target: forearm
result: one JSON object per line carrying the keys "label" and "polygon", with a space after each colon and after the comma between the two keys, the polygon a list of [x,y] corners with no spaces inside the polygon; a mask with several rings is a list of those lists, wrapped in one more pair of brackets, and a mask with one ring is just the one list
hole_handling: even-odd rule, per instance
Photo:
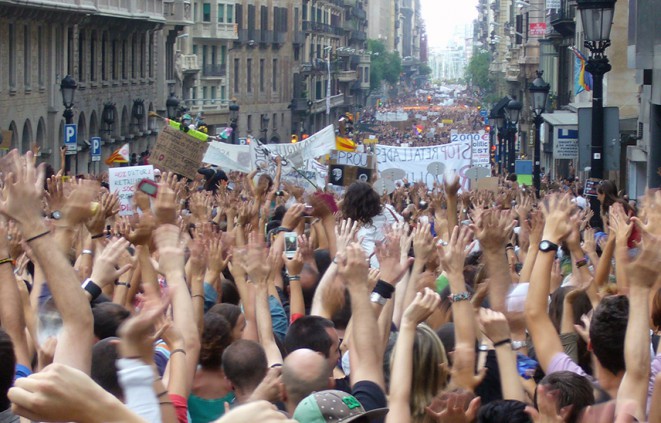
{"label": "forearm", "polygon": [[266,354],[268,365],[270,367],[274,365],[283,363],[282,356],[275,342],[272,325],[272,319],[268,301],[268,292],[266,283],[259,283],[256,287],[256,312],[258,333],[260,343],[264,349]]}
{"label": "forearm", "polygon": [[539,245],[530,245],[527,252],[521,271],[519,275],[519,280],[522,282],[530,282],[533,268],[539,249]]}
{"label": "forearm", "polygon": [[616,277],[616,281],[618,292],[622,294],[625,293],[629,285],[627,273],[625,269],[625,265],[629,260],[629,255],[627,245],[616,242],[615,253],[616,267],[615,265]]}
{"label": "forearm", "polygon": [[614,239],[609,239],[606,244],[605,248],[604,248],[595,272],[594,278],[594,282],[597,288],[599,288],[608,282],[610,272],[611,268],[611,262],[614,252],[615,247],[615,243]]}
{"label": "forearm", "polygon": [[21,305],[23,305],[13,272],[11,262],[0,264],[0,299],[0,322],[2,327],[11,338],[17,363],[25,366],[30,367],[31,363],[30,357],[28,351],[28,342],[26,334],[26,325],[25,316]]}
{"label": "forearm", "polygon": [[509,267],[506,254],[499,248],[489,249],[484,251],[485,262],[490,280],[489,293],[489,301],[492,309],[499,312],[506,313],[506,298],[512,283],[511,276],[509,272]]}
{"label": "forearm", "polygon": [[525,402],[525,395],[518,372],[517,366],[516,355],[510,343],[505,343],[495,348],[500,378],[501,387],[504,400],[515,400]]}
{"label": "forearm", "polygon": [[322,227],[324,231],[326,239],[328,243],[328,247],[330,254],[330,258],[334,259],[337,253],[337,241],[335,233],[335,222],[334,217],[331,215],[322,220]]}
{"label": "forearm", "polygon": [[357,369],[352,369],[351,374],[352,386],[356,381],[363,380],[371,380],[378,385],[383,388],[385,384],[383,378],[383,374],[381,370],[381,365],[383,357],[374,346],[378,345],[380,340],[378,329],[377,320],[371,307],[369,297],[370,294],[366,285],[363,284],[359,285],[353,284],[348,287],[351,298],[353,326],[352,325],[353,338],[352,353],[356,354],[361,364],[361,368]]}
{"label": "forearm", "polygon": [[[408,282],[406,285],[406,288],[404,292],[403,301],[401,304],[401,312],[403,313],[406,309],[413,301],[416,295],[417,291],[417,282],[421,274],[424,267],[424,263],[420,259],[415,259]],[[401,315],[397,317],[401,320],[401,316]]]}
{"label": "forearm", "polygon": [[458,225],[457,206],[457,195],[447,195],[447,215],[448,225],[451,230]]}
{"label": "forearm", "polygon": [[406,422],[410,421],[410,397],[411,393],[413,360],[412,353],[416,329],[416,324],[408,322],[403,322],[401,326],[395,346],[394,353],[394,360],[392,364],[392,369],[390,381],[389,400],[389,407],[392,413],[393,407],[397,411],[397,415],[393,415],[393,419],[388,418],[388,422]]}
{"label": "forearm", "polygon": [[188,388],[192,387],[192,381],[197,364],[200,347],[200,338],[197,325],[194,318],[194,312],[190,295],[184,279],[182,270],[166,272],[166,280],[173,290],[172,297],[173,321],[174,325],[178,328],[183,337],[186,351],[186,359],[189,373]]}
{"label": "forearm", "polygon": [[575,318],[573,310],[573,304],[568,301],[566,295],[563,305],[563,310],[561,320],[560,334],[574,333],[574,320]]}
{"label": "forearm", "polygon": [[305,309],[304,298],[301,284],[300,279],[296,280],[290,280],[290,316],[299,315],[305,316]]}
{"label": "forearm", "polygon": [[246,326],[243,333],[243,339],[259,342],[258,330],[256,321],[255,298],[255,293],[251,285],[248,285],[244,278],[240,277],[235,279],[240,295],[246,322]]}
{"label": "forearm", "polygon": [[[474,311],[471,302],[467,300],[457,301],[452,302],[452,312],[454,324],[455,338],[455,345],[462,344],[471,347],[475,345],[476,337]],[[463,275],[463,273],[449,273],[447,276],[450,283],[451,294],[457,294],[467,292]]]}
{"label": "forearm", "polygon": [[329,291],[337,273],[337,263],[332,262],[323,276],[316,290],[314,295],[310,314],[313,315],[325,317],[330,317],[323,298],[326,296],[328,291]]}

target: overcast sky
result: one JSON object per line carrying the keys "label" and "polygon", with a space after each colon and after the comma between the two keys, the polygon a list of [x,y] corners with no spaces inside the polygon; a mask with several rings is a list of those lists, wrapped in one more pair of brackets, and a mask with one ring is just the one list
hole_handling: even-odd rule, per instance
{"label": "overcast sky", "polygon": [[457,25],[463,27],[463,25],[472,22],[477,16],[477,11],[476,6],[479,0],[421,0],[422,11],[422,15],[426,22],[426,28],[429,39],[429,45],[432,47],[443,47],[452,36]]}

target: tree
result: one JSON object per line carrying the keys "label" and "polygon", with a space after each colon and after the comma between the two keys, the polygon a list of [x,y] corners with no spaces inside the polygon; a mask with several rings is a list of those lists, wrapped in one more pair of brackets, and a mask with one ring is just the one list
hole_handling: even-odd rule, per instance
{"label": "tree", "polygon": [[490,53],[486,52],[476,52],[471,58],[466,68],[465,75],[468,82],[474,88],[479,89],[480,93],[485,94],[491,91],[494,85],[489,73],[489,65],[491,61]]}
{"label": "tree", "polygon": [[402,69],[401,63],[401,59],[398,52],[388,52],[384,43],[378,40],[368,40],[368,49],[371,55],[370,74],[370,92],[380,89],[384,81],[392,86],[396,85],[399,80]]}

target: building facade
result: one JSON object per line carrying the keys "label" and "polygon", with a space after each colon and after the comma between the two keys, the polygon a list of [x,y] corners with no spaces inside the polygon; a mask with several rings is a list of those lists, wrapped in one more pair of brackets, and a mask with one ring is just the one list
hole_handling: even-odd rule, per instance
{"label": "building facade", "polygon": [[163,111],[166,94],[164,63],[166,18],[164,14],[164,3],[179,3],[182,14],[185,1],[144,0],[129,2],[113,0],[65,0],[29,3],[12,0],[0,0],[0,82],[0,130],[11,130],[11,141],[2,147],[17,148],[23,153],[35,145],[40,148],[39,160],[60,167],[59,148],[63,144],[64,122],[60,84],[65,75],[71,75],[79,84],[75,94],[73,122],[77,124],[78,138],[78,154],[71,160],[71,171],[77,173],[95,172],[104,168],[103,162],[91,162],[90,139],[97,136],[102,138],[102,158],[128,141],[132,152],[139,153],[153,146],[158,123],[147,115],[149,111]]}

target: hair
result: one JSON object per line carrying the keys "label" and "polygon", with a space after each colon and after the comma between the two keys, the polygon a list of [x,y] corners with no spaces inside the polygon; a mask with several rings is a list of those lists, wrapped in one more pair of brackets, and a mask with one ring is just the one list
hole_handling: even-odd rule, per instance
{"label": "hair", "polygon": [[254,391],[264,378],[268,370],[268,361],[264,349],[259,343],[249,340],[237,340],[224,350],[222,357],[222,369],[227,379],[237,388],[245,392],[250,392]]}
{"label": "hair", "polygon": [[3,411],[9,408],[11,404],[7,396],[8,391],[13,385],[15,375],[16,359],[12,341],[9,335],[4,330],[0,328],[0,411]]}
{"label": "hair", "polygon": [[204,317],[204,327],[201,339],[201,346],[199,358],[199,363],[203,368],[216,370],[221,368],[222,362],[222,357],[224,350],[232,343],[232,327],[225,317],[216,313],[206,313]]}
{"label": "hair", "polygon": [[[571,406],[571,411],[564,421],[567,423],[576,423],[582,410],[586,407],[595,403],[594,393],[592,384],[588,380],[588,379],[573,372],[567,371],[559,371],[547,375],[541,380],[540,385],[548,386],[552,392],[556,392],[557,408],[558,413],[564,407]],[[538,399],[536,396],[535,401],[536,408]]]}
{"label": "hair", "polygon": [[342,213],[345,218],[350,218],[363,224],[372,225],[372,219],[382,211],[382,207],[379,195],[372,188],[368,183],[362,182],[354,182],[347,190],[342,205]]}
{"label": "hair", "polygon": [[298,370],[293,366],[285,364],[282,369],[282,382],[286,388],[287,396],[290,402],[298,404],[306,397],[312,393],[325,390],[329,388],[329,379],[330,371],[325,359],[320,364],[322,371],[313,374],[311,379],[309,373]]}
{"label": "hair", "polygon": [[604,298],[594,311],[591,321],[589,332],[592,350],[601,365],[607,370],[616,375],[625,370],[624,349],[626,330],[628,321],[629,303],[627,296],[616,295]]}
{"label": "hair", "polygon": [[507,175],[506,180],[512,182],[517,182],[517,174],[515,173],[510,173],[512,174]]}
{"label": "hair", "polygon": [[533,423],[531,418],[525,411],[526,404],[520,401],[514,400],[497,400],[485,404],[480,407],[477,418],[477,423]]}
{"label": "hair", "polygon": [[117,331],[123,322],[130,317],[130,312],[124,307],[115,303],[108,302],[104,303],[101,303],[92,308],[92,312],[94,320],[94,335],[100,340],[117,336]]}
{"label": "hair", "polygon": [[326,329],[334,327],[332,321],[318,316],[305,316],[296,320],[289,328],[285,337],[285,349],[288,354],[298,349],[305,348],[321,353],[324,357],[328,358],[330,349],[333,343],[331,338],[327,333]]}
{"label": "hair", "polygon": [[221,294],[222,294],[221,298],[223,303],[228,303],[238,305],[240,301],[240,295],[237,288],[236,284],[234,282],[227,280],[223,280],[221,283]]}
{"label": "hair", "polygon": [[607,213],[612,205],[616,203],[621,203],[627,212],[631,210],[631,206],[625,201],[619,197],[617,187],[614,182],[607,180],[603,180],[598,184],[597,189],[597,193],[605,195],[601,205],[601,212],[605,214]]}
{"label": "hair", "polygon": [[[413,361],[410,406],[412,421],[422,421],[426,415],[425,409],[439,392],[446,387],[448,380],[448,373],[440,367],[442,363],[449,364],[444,346],[437,334],[427,324],[421,324],[416,327],[416,333],[412,351]],[[391,368],[395,362],[396,347],[391,354]]]}
{"label": "hair", "polygon": [[265,189],[262,194],[264,194],[268,193],[271,189],[274,183],[274,182],[271,176],[265,173],[263,173],[258,177],[257,186],[258,188],[263,182],[264,184],[263,180],[267,184]]}
{"label": "hair", "polygon": [[[565,296],[574,288],[570,287],[560,287],[551,294],[551,299],[549,307],[549,316],[557,332],[560,333],[560,329],[564,307],[564,302]],[[574,324],[579,324],[581,317],[592,309],[592,306],[589,298],[585,292],[579,292],[576,297],[572,305],[574,316]]]}
{"label": "hair", "polygon": [[108,337],[93,345],[92,354],[91,378],[100,386],[105,390],[117,398],[123,401],[123,390],[119,383],[117,373],[116,362],[119,357],[116,343],[119,339],[115,337]]}
{"label": "hair", "polygon": [[661,330],[661,288],[659,288],[654,296],[652,307],[651,316],[655,331]]}
{"label": "hair", "polygon": [[230,324],[233,329],[236,325],[238,320],[242,313],[241,308],[237,305],[229,303],[221,303],[215,305],[209,309],[207,313],[215,313],[225,317]]}

